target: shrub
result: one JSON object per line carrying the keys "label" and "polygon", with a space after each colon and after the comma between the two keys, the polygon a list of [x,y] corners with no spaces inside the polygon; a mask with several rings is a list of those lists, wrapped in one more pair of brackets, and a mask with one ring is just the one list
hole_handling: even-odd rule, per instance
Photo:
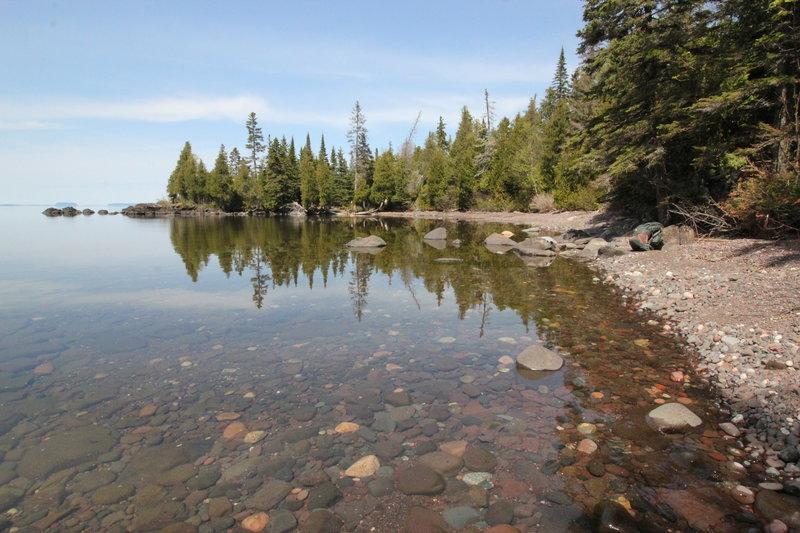
{"label": "shrub", "polygon": [[537,193],[532,199],[530,203],[530,209],[535,212],[550,212],[556,209],[555,199],[552,193],[546,192],[548,193]]}

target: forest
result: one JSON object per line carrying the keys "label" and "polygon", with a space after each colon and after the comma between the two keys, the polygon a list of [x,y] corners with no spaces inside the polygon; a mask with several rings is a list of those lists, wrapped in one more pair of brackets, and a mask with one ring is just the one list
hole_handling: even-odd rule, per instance
{"label": "forest", "polygon": [[533,211],[591,209],[603,204],[630,215],[669,223],[689,221],[702,231],[779,235],[800,232],[800,0],[585,0],[579,50],[581,64],[570,74],[561,50],[549,88],[541,98],[534,94],[526,110],[513,117],[495,117],[488,89],[484,93],[485,105],[478,112],[463,108],[453,136],[442,119],[419,147],[411,134],[394,148],[370,148],[366,113],[357,100],[351,112],[347,147],[326,147],[324,137],[314,148],[308,135],[299,148],[293,139],[264,136],[255,113],[248,116],[244,149],[222,147],[210,171],[186,142],[166,188],[170,202],[215,206],[226,211],[278,211],[295,201],[309,209],[348,208]]}

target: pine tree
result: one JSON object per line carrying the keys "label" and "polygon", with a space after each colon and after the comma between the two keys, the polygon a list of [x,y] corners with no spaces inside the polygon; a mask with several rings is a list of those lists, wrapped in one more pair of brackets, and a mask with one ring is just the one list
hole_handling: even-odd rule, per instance
{"label": "pine tree", "polygon": [[246,149],[250,151],[250,156],[249,163],[252,176],[258,176],[261,169],[260,160],[261,154],[265,152],[266,148],[264,144],[264,139],[262,131],[258,124],[255,112],[251,112],[247,119],[246,126],[248,134],[247,137]]}
{"label": "pine tree", "polygon": [[597,80],[591,96],[604,102],[602,114],[595,117],[591,125],[591,135],[594,140],[592,156],[608,169],[606,173],[611,182],[613,198],[619,206],[639,211],[641,215],[654,215],[653,206],[660,221],[666,221],[668,208],[678,192],[688,193],[697,183],[675,181],[693,175],[690,158],[685,156],[693,150],[690,138],[671,131],[698,97],[696,80],[691,76],[695,71],[695,31],[703,27],[695,21],[705,3],[698,0],[590,0],[585,3],[584,18],[588,23],[580,33],[582,51],[595,54],[585,60],[587,72]]}
{"label": "pine tree", "polygon": [[351,126],[347,133],[347,137],[351,147],[351,158],[354,181],[353,185],[354,197],[358,202],[357,197],[367,198],[371,181],[372,164],[373,164],[372,154],[367,141],[367,137],[366,118],[361,108],[359,101],[355,101],[350,120]]}

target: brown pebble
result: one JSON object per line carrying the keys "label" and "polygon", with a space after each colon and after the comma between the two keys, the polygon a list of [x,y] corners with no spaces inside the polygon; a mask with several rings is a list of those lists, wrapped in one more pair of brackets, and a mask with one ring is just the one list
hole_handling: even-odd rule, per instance
{"label": "brown pebble", "polygon": [[241,524],[242,528],[247,531],[254,532],[259,532],[265,529],[269,522],[269,518],[267,514],[263,512],[259,512],[249,516],[243,520]]}
{"label": "brown pebble", "polygon": [[141,408],[138,415],[140,417],[148,417],[154,415],[158,407],[153,403],[149,403]]}
{"label": "brown pebble", "polygon": [[53,372],[54,368],[51,363],[44,363],[35,367],[34,371],[33,371],[35,375],[47,375]]}

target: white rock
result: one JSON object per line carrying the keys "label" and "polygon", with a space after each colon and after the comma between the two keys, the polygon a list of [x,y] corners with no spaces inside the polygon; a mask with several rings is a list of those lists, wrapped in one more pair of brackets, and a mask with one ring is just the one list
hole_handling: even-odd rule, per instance
{"label": "white rock", "polygon": [[532,345],[527,348],[517,356],[517,364],[530,370],[537,371],[553,371],[558,370],[564,365],[564,360],[556,353],[540,345]]}
{"label": "white rock", "polygon": [[696,427],[702,424],[702,420],[685,406],[679,403],[666,403],[654,409],[647,415],[646,420],[648,424],[658,430],[671,429],[680,429],[688,427]]}
{"label": "white rock", "polygon": [[492,477],[492,474],[488,472],[471,472],[464,475],[462,479],[463,482],[469,485],[477,485],[487,481],[491,481]]}

